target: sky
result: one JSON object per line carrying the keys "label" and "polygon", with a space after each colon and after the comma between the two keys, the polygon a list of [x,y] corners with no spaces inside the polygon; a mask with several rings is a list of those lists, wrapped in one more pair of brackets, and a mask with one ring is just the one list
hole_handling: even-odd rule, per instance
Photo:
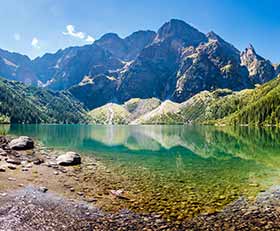
{"label": "sky", "polygon": [[135,31],[148,29],[157,31],[162,24],[170,19],[175,18],[183,20],[205,33],[212,30],[241,50],[245,49],[251,42],[257,52],[261,55],[275,63],[280,63],[280,0],[274,0],[78,0],[0,0],[0,48],[25,54],[32,58],[42,55],[47,52],[53,53],[59,49],[71,46],[88,44],[99,38],[105,33],[110,32],[118,33],[120,37],[124,37]]}

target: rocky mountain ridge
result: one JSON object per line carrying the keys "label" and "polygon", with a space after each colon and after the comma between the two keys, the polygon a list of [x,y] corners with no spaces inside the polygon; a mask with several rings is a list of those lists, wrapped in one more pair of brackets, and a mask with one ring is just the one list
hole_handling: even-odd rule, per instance
{"label": "rocky mountain ridge", "polygon": [[161,26],[157,32],[149,31],[140,31],[133,33],[125,38],[120,38],[117,34],[111,33],[106,34],[92,44],[80,47],[70,47],[52,54],[46,54],[31,61],[27,56],[0,50],[0,74],[6,78],[49,89],[59,91],[67,89],[90,110],[109,103],[117,103],[121,104],[133,98],[157,98],[163,101],[169,99],[175,102],[181,103],[203,90],[211,91],[222,88],[226,88],[236,91],[249,88],[253,88],[255,84],[262,84],[276,77],[280,70],[279,65],[272,65],[270,61],[258,55],[251,45],[242,53],[232,45],[213,32],[203,33],[181,20],[173,19]]}

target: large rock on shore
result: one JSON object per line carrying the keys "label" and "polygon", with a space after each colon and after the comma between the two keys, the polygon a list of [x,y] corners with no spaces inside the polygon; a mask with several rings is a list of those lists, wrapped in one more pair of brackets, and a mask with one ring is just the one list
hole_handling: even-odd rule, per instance
{"label": "large rock on shore", "polygon": [[58,164],[64,166],[68,166],[81,164],[81,158],[79,154],[75,152],[68,152],[65,154],[61,155],[56,159],[57,163]]}
{"label": "large rock on shore", "polygon": [[25,136],[21,136],[18,138],[14,139],[8,144],[9,148],[16,150],[25,150],[34,148],[34,141],[29,137]]}

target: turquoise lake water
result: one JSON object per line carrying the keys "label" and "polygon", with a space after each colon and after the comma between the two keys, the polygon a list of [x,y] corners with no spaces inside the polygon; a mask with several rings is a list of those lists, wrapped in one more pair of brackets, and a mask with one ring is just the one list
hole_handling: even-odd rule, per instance
{"label": "turquoise lake water", "polygon": [[211,212],[222,209],[226,205],[242,196],[246,197],[252,200],[259,192],[267,189],[271,186],[280,184],[280,130],[272,128],[262,129],[243,127],[182,126],[105,126],[83,125],[10,125],[1,127],[1,131],[15,135],[27,135],[39,139],[46,146],[60,149],[76,151],[97,157],[102,160],[117,174],[124,174],[127,180],[122,187],[138,195],[139,201],[134,205],[135,209],[140,208],[145,211],[160,213],[169,217],[183,218],[197,214]]}

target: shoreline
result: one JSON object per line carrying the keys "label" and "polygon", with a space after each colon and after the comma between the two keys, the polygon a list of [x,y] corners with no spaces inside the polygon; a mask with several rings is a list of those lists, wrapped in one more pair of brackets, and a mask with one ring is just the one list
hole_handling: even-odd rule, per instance
{"label": "shoreline", "polygon": [[[70,166],[60,166],[55,162],[56,158],[65,152],[44,147],[37,141],[35,147],[25,151],[6,150],[5,148],[12,137],[8,136],[0,136],[0,143],[6,154],[2,153],[0,164],[2,170],[0,174],[0,230],[23,230],[22,226],[26,230],[220,230],[238,227],[248,229],[262,227],[262,231],[280,226],[280,212],[278,208],[280,204],[280,189],[276,187],[260,194],[254,202],[250,202],[243,198],[239,198],[220,211],[207,214],[203,214],[184,220],[167,221],[156,213],[139,213],[128,210],[128,204],[138,199],[125,191],[121,192],[121,184],[115,183],[124,180],[121,176],[115,175],[99,160],[92,156],[83,155],[81,164]],[[25,216],[39,216],[40,227]],[[7,163],[7,158],[13,159],[14,163]],[[14,221],[16,216],[20,221]],[[54,207],[56,211],[49,209]],[[4,171],[2,166],[6,166]]]}
{"label": "shoreline", "polygon": [[[39,230],[46,230],[42,227],[46,227],[51,230],[86,230],[89,225],[96,228],[92,230],[117,230],[126,230],[125,228],[132,226],[132,230],[146,229],[157,230],[164,230],[166,227],[169,230],[177,230],[178,227],[161,219],[156,214],[138,214],[126,209],[126,203],[129,199],[125,195],[115,195],[110,192],[117,188],[110,185],[111,183],[120,181],[112,178],[110,171],[99,161],[93,157],[83,156],[81,164],[70,166],[61,166],[55,163],[56,158],[66,152],[44,147],[37,141],[33,149],[21,151],[7,150],[7,155],[1,156],[0,167],[6,170],[0,171],[0,230],[38,230],[38,225],[31,221],[25,219],[26,213],[33,217],[40,211],[40,226]],[[4,142],[8,143],[12,138],[8,136],[2,136],[2,141],[8,139]],[[59,220],[54,220],[50,223],[50,217],[60,216]],[[6,163],[7,158],[13,159],[15,164]],[[69,221],[69,217],[75,218],[77,222],[74,223]],[[20,221],[14,221],[14,218],[22,215]],[[17,214],[10,215],[16,208]],[[56,211],[49,211],[54,206]],[[59,210],[65,217],[58,214]],[[34,207],[33,211],[28,207]]]}

